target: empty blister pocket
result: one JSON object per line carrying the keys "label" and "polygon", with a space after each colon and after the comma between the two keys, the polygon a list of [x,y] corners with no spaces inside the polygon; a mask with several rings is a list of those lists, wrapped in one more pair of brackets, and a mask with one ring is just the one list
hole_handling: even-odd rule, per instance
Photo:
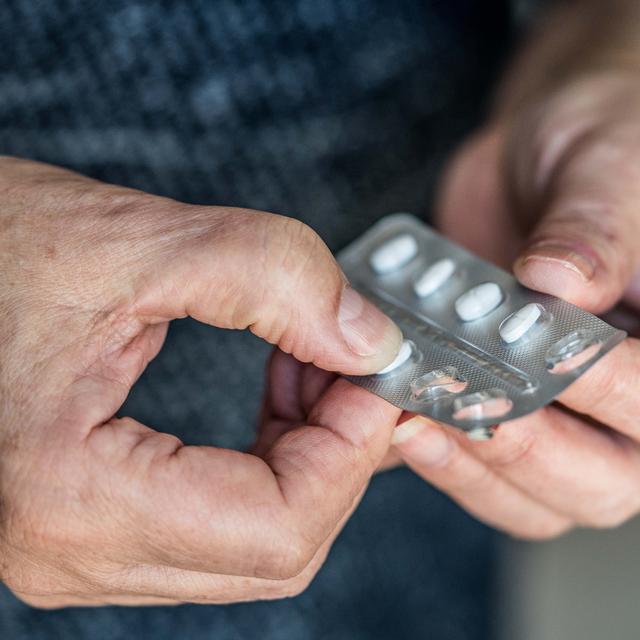
{"label": "empty blister pocket", "polygon": [[448,240],[410,214],[394,214],[383,219],[339,254],[338,259],[352,285],[393,318],[403,332],[405,341],[396,361],[379,374],[367,376],[346,376],[352,381],[406,410],[430,417],[465,430],[472,437],[489,437],[491,425],[527,414],[547,404],[590,366],[627,335],[587,312],[559,299],[526,289],[509,273],[481,259]]}

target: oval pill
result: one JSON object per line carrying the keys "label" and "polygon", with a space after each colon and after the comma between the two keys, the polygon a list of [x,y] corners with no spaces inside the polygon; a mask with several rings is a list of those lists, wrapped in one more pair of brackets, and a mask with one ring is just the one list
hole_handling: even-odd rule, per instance
{"label": "oval pill", "polygon": [[370,265],[377,274],[382,275],[392,272],[402,267],[412,260],[418,252],[418,244],[416,240],[412,235],[406,233],[397,236],[391,239],[373,251],[370,257]]}
{"label": "oval pill", "polygon": [[466,322],[475,320],[486,315],[499,306],[503,299],[503,294],[499,285],[492,282],[487,282],[476,286],[461,295],[455,302],[455,309],[460,319]]}
{"label": "oval pill", "polygon": [[405,364],[413,354],[414,346],[412,342],[408,340],[403,340],[401,347],[395,359],[391,363],[381,370],[377,372],[377,375],[387,374]]}
{"label": "oval pill", "polygon": [[455,262],[447,257],[436,262],[426,269],[422,275],[414,282],[414,292],[419,297],[425,297],[433,293],[438,289],[451,277],[455,270]]}
{"label": "oval pill", "polygon": [[499,328],[499,334],[503,341],[507,343],[512,343],[524,336],[535,324],[542,314],[543,310],[541,306],[535,303],[529,303],[507,317],[501,324]]}

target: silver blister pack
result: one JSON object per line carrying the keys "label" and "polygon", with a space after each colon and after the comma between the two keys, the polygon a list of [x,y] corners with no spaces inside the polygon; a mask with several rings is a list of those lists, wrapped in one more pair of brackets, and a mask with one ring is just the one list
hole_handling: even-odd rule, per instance
{"label": "silver blister pack", "polygon": [[394,214],[384,218],[339,254],[338,259],[351,284],[398,323],[406,340],[394,365],[377,374],[366,376],[346,376],[350,380],[405,410],[427,416],[462,429],[475,438],[491,437],[491,425],[525,415],[547,404],[595,362],[624,338],[626,334],[586,311],[557,298],[532,291],[520,285],[512,275],[451,242],[410,214]]}

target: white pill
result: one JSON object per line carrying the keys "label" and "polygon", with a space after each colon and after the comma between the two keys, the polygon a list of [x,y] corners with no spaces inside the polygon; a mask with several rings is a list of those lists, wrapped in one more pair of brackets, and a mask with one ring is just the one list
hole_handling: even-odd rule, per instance
{"label": "white pill", "polygon": [[512,343],[519,339],[532,328],[540,317],[543,310],[541,306],[535,303],[529,303],[507,317],[501,324],[499,328],[499,333],[503,341],[507,343]]}
{"label": "white pill", "polygon": [[428,296],[438,289],[451,277],[455,270],[455,262],[447,257],[436,262],[429,267],[424,272],[414,283],[414,291],[417,296],[422,297]]}
{"label": "white pill", "polygon": [[376,373],[379,375],[386,374],[398,368],[408,361],[412,355],[414,348],[414,346],[412,342],[408,340],[404,340],[396,357],[391,363],[381,370]]}
{"label": "white pill", "polygon": [[455,302],[455,309],[459,317],[464,321],[473,321],[486,315],[499,306],[503,299],[502,291],[498,284],[492,282],[488,282],[476,286],[461,295]]}
{"label": "white pill", "polygon": [[418,251],[418,244],[416,240],[412,235],[406,233],[397,236],[391,239],[376,249],[370,256],[370,264],[374,271],[381,275],[387,274],[402,267],[412,260],[416,255]]}

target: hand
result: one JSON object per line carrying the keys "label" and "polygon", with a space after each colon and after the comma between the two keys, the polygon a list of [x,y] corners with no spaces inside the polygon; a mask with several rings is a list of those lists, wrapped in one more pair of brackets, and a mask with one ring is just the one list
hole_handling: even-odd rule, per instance
{"label": "hand", "polygon": [[[210,447],[192,447],[128,418],[113,418],[134,382],[161,347],[169,320],[187,315],[219,327],[248,329],[303,361],[328,369],[356,373],[375,372],[394,358],[402,338],[396,326],[349,287],[327,248],[308,227],[291,219],[253,211],[191,206],[104,184],[50,166],[6,158],[0,161],[0,499],[0,576],[25,602],[44,607],[114,603],[226,602],[289,595],[303,589],[320,566],[331,543],[386,450],[400,411],[341,379],[292,418],[274,408],[264,422],[289,421],[290,432],[278,438],[258,456]],[[290,393],[284,385],[272,393]],[[302,384],[301,397],[310,397]]]}
{"label": "hand", "polygon": [[[521,282],[532,288],[561,297],[598,314],[622,300],[640,310],[640,250],[640,153],[640,82],[633,76],[588,76],[531,102],[529,107],[487,127],[461,150],[450,167],[439,201],[439,225],[446,234],[478,254],[515,271]],[[561,395],[559,402],[524,418],[501,424],[491,442],[471,442],[454,430],[420,418],[403,423],[394,434],[395,452],[424,478],[442,489],[479,518],[512,534],[530,538],[549,538],[577,525],[608,527],[620,524],[640,510],[640,428],[637,417],[640,410],[640,342],[630,338],[606,356]]]}

